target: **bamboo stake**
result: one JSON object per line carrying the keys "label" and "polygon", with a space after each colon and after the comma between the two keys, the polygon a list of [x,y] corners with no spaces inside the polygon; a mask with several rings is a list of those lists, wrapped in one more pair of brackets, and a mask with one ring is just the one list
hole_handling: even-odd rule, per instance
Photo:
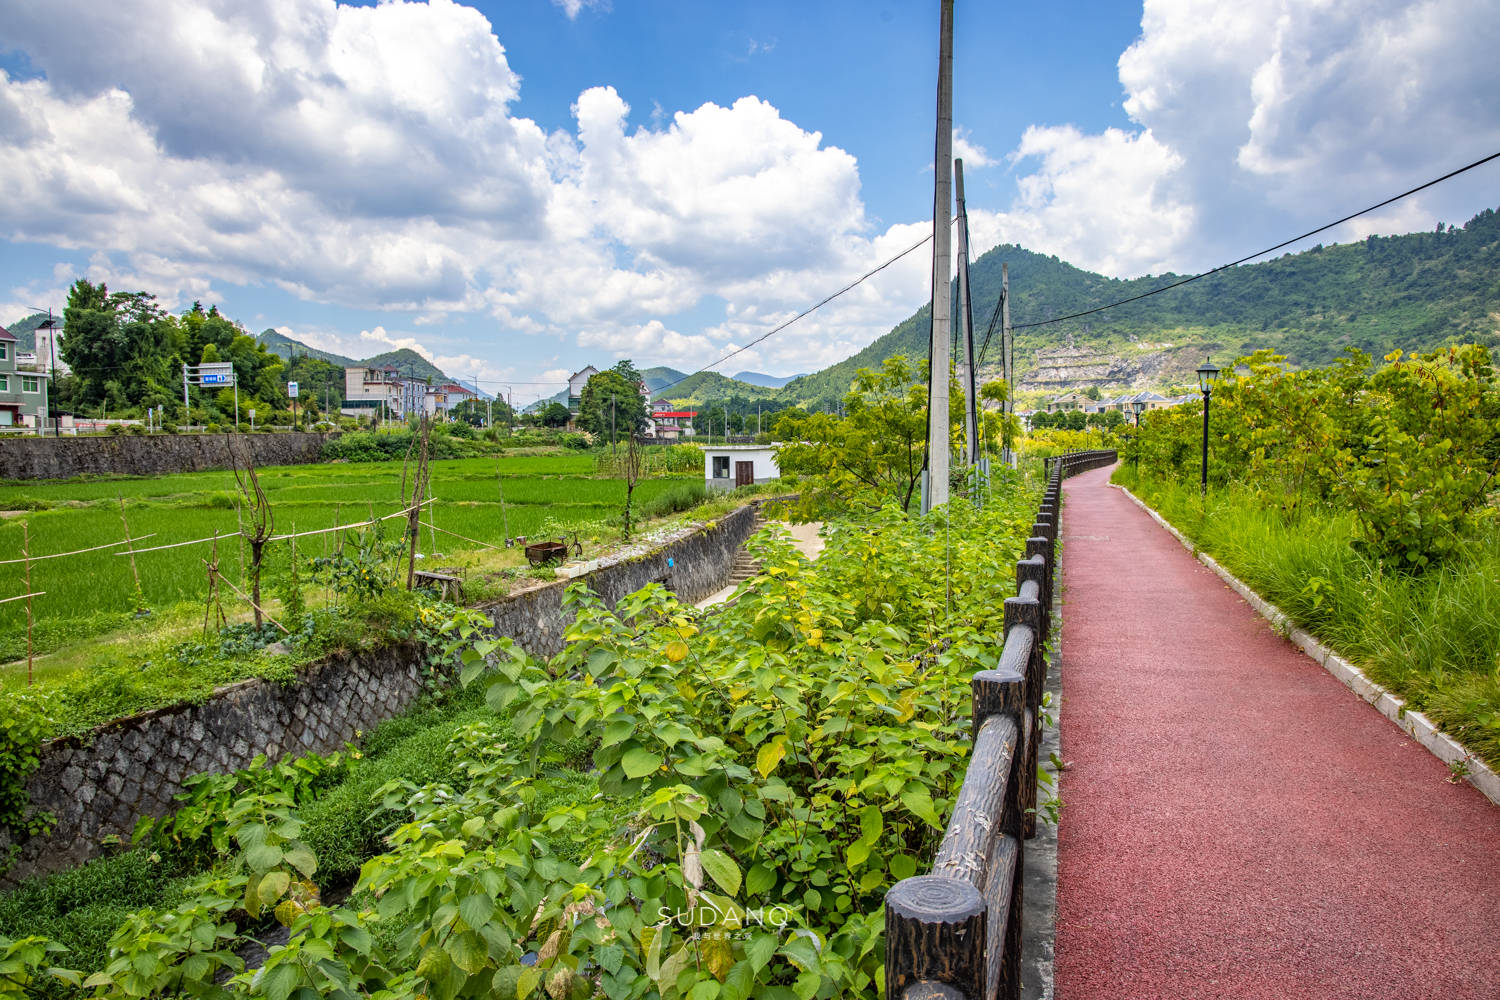
{"label": "bamboo stake", "polygon": [[[154,532],[132,539],[90,547],[85,549],[32,557],[30,561],[34,562],[88,553],[127,544],[128,542],[141,540],[155,536]],[[0,560],[0,565],[17,564],[28,560],[20,559]]]}
{"label": "bamboo stake", "polygon": [[222,578],[218,571],[217,531],[212,539],[213,546],[210,559],[204,560],[207,570],[209,589],[206,602],[203,631],[206,638],[209,630],[209,625],[213,610],[217,607],[219,627],[222,629],[226,622],[223,612],[221,603],[218,599],[218,581]]}
{"label": "bamboo stake", "polygon": [[125,504],[121,495],[117,494],[125,537],[135,588],[135,595],[136,613],[144,611],[145,602],[133,548],[131,544],[131,535],[126,514]]}
{"label": "bamboo stake", "polygon": [[29,688],[33,683],[33,606],[31,594],[30,560],[29,551],[29,526],[24,519],[22,523],[23,535],[22,553],[25,561],[24,580],[24,588],[27,593],[26,603],[27,613],[27,684]]}
{"label": "bamboo stake", "polygon": [[421,424],[421,439],[417,470],[414,477],[412,499],[412,512],[409,517],[408,529],[409,537],[408,560],[406,588],[409,592],[414,586],[415,559],[420,530],[420,504],[425,494],[428,476],[428,448],[431,423],[428,418],[423,417]]}
{"label": "bamboo stake", "polygon": [[508,515],[503,493],[503,474],[501,468],[500,460],[497,458],[497,489],[499,496],[502,514],[502,533],[507,545],[511,544],[508,528]]}

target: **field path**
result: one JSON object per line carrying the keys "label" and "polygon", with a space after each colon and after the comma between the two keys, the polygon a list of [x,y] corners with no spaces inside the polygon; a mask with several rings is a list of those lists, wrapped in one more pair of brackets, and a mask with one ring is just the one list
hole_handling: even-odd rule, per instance
{"label": "field path", "polygon": [[1448,769],[1295,648],[1120,492],[1106,486],[1110,470],[1101,468],[1066,481],[1064,514],[1062,674],[1066,714],[1059,857],[1056,995],[1064,1000],[1175,998],[1336,998],[1492,1000],[1500,996],[1500,811],[1467,784],[1450,784]]}

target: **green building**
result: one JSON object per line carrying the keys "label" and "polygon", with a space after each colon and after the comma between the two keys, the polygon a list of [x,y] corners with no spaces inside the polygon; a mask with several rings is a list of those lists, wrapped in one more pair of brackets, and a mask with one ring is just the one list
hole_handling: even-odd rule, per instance
{"label": "green building", "polygon": [[0,430],[24,427],[39,429],[45,426],[48,404],[47,396],[49,376],[34,366],[18,367],[18,340],[7,330],[0,326]]}

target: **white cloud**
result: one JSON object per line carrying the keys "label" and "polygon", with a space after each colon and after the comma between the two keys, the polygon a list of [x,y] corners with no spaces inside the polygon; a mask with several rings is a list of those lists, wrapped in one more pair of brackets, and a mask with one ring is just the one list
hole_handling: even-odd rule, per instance
{"label": "white cloud", "polygon": [[[0,35],[46,75],[35,80],[0,79],[0,236],[82,251],[90,279],[157,292],[173,308],[215,297],[216,285],[271,285],[308,300],[413,314],[357,335],[309,332],[346,355],[401,345],[461,361],[559,354],[537,364],[578,368],[593,350],[692,367],[750,340],[927,233],[925,219],[877,231],[864,208],[856,159],[754,96],[672,113],[654,107],[646,127],[631,127],[626,97],[606,86],[579,94],[573,126],[550,134],[511,112],[522,86],[488,20],[451,0],[355,7],[324,0],[122,0],[106,5],[59,0],[0,6]],[[1148,0],[1140,38],[1119,60],[1126,109],[1136,128],[1089,133],[1067,124],[1036,124],[1002,157],[956,129],[954,146],[972,170],[1008,165],[1018,186],[1003,212],[969,208],[976,253],[1007,240],[1117,274],[1196,269],[1452,168],[1500,133],[1500,0],[1232,5],[1202,0]],[[728,365],[781,372],[807,370],[849,356],[928,298],[928,255],[921,250]],[[1347,228],[1344,239],[1376,227],[1423,228],[1458,199],[1456,183]],[[446,326],[488,316],[493,331],[459,340]],[[568,18],[607,4],[554,0]],[[57,294],[35,284],[11,292],[12,299]]]}
{"label": "white cloud", "polygon": [[0,8],[0,36],[26,52],[46,78],[20,81],[0,75],[0,126],[12,145],[0,163],[0,235],[96,252],[90,277],[150,287],[170,305],[209,295],[215,282],[273,285],[305,300],[419,313],[413,324],[435,326],[447,315],[489,313],[505,333],[483,347],[502,348],[505,336],[575,337],[580,330],[629,331],[644,351],[649,320],[681,314],[710,294],[753,294],[766,309],[789,307],[801,287],[825,287],[868,261],[870,248],[855,159],[755,97],[676,113],[647,129],[627,127],[628,104],[613,88],[593,88],[578,97],[576,131],[546,135],[532,122],[507,114],[520,84],[487,20],[450,0],[348,8],[326,0],[273,0],[251,9],[231,0],[122,0],[97,16],[83,0]]}
{"label": "white cloud", "polygon": [[1038,168],[1018,178],[1018,194],[1007,213],[970,212],[975,257],[999,242],[1015,242],[1040,252],[1053,253],[1079,266],[1108,273],[1164,270],[1192,230],[1196,214],[1192,205],[1174,197],[1170,181],[1184,163],[1180,156],[1158,142],[1149,130],[1133,134],[1112,128],[1099,135],[1085,135],[1072,126],[1028,128],[1012,158],[1017,161],[1040,160]]}
{"label": "white cloud", "polygon": [[[1146,0],[1140,37],[1118,61],[1125,109],[1139,130],[1084,134],[1070,126],[1030,127],[1010,157],[1021,164],[1036,156],[1041,165],[1017,176],[1018,193],[994,237],[1065,257],[1076,263],[1126,276],[1164,269],[1200,270],[1381,199],[1490,152],[1500,128],[1500,60],[1500,2],[1492,0],[1376,0],[1361,4],[1275,1],[1259,4],[1225,4],[1210,0]],[[1389,212],[1343,227],[1331,239],[1429,227],[1436,218],[1462,222],[1471,214],[1485,180],[1475,177],[1426,192]]]}
{"label": "white cloud", "polygon": [[552,0],[555,6],[559,7],[570,20],[575,20],[585,8],[606,11],[610,10],[610,0]]}
{"label": "white cloud", "polygon": [[612,360],[647,357],[660,364],[698,366],[709,360],[707,356],[716,350],[714,343],[707,337],[700,335],[686,335],[667,328],[660,320],[653,319],[639,326],[609,329],[603,328],[588,329],[578,334],[578,342],[581,347],[601,348],[609,352]]}
{"label": "white cloud", "polygon": [[994,165],[996,161],[990,157],[986,150],[971,139],[968,130],[963,128],[955,128],[952,143],[953,157],[962,160],[966,172]]}

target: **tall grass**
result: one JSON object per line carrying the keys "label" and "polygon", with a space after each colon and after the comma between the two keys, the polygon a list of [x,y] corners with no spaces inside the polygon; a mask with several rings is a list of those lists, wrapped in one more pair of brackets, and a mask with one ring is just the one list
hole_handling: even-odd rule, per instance
{"label": "tall grass", "polygon": [[1490,765],[1500,767],[1500,531],[1491,520],[1451,558],[1419,575],[1395,571],[1353,549],[1356,522],[1348,512],[1325,508],[1302,510],[1293,521],[1249,490],[1236,486],[1213,491],[1205,504],[1195,488],[1154,480],[1138,481],[1133,469],[1122,465],[1114,480],[1126,485],[1198,545],[1288,615],[1293,622],[1318,637],[1420,711]]}

